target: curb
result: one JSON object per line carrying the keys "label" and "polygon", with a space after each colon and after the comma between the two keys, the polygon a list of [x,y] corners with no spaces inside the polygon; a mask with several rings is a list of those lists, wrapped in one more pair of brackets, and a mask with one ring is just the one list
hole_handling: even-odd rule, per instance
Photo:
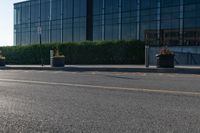
{"label": "curb", "polygon": [[61,71],[78,72],[96,71],[103,72],[135,72],[152,73],[169,73],[186,74],[200,74],[200,69],[188,68],[155,68],[122,68],[124,67],[119,68],[113,67],[81,67],[69,66],[60,68],[50,67],[13,67],[8,66],[4,67],[0,67],[0,70],[38,70],[55,71]]}

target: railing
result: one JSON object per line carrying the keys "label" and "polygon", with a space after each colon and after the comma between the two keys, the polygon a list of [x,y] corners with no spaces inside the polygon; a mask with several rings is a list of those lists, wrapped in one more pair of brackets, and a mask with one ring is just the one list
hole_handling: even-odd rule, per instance
{"label": "railing", "polygon": [[175,63],[179,65],[179,64],[186,65],[200,65],[200,54],[193,53],[187,52],[181,52],[173,51],[173,52],[175,55]]}

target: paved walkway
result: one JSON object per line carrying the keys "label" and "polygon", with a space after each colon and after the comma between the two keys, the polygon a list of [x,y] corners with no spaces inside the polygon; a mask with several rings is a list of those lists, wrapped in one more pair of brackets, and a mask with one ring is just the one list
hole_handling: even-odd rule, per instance
{"label": "paved walkway", "polygon": [[42,66],[40,65],[8,65],[5,67],[0,67],[1,70],[46,70],[65,71],[90,71],[115,72],[140,72],[159,73],[183,73],[196,74],[200,74],[200,66],[176,66],[176,67],[172,69],[166,68],[156,68],[156,66],[151,66],[148,68],[147,68],[143,65],[66,65],[66,66],[62,68],[58,68],[52,67],[49,65]]}

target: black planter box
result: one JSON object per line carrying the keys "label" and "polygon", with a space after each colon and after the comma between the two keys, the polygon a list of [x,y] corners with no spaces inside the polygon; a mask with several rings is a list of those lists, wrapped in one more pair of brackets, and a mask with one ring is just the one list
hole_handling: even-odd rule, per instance
{"label": "black planter box", "polygon": [[170,55],[156,55],[157,61],[157,68],[174,68],[174,55],[172,54]]}
{"label": "black planter box", "polygon": [[5,65],[5,59],[0,59],[0,67],[6,66]]}
{"label": "black planter box", "polygon": [[56,56],[52,58],[52,67],[64,67],[65,65],[65,57],[63,56]]}

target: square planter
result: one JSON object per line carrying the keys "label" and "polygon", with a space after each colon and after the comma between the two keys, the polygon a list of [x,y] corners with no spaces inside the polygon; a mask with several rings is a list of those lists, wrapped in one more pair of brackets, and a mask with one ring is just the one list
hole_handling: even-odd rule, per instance
{"label": "square planter", "polygon": [[5,65],[5,59],[0,59],[0,67],[4,67]]}
{"label": "square planter", "polygon": [[168,55],[156,55],[157,61],[157,68],[174,68],[174,55],[172,54]]}
{"label": "square planter", "polygon": [[63,56],[54,56],[52,59],[52,67],[64,67],[65,65],[65,57]]}

